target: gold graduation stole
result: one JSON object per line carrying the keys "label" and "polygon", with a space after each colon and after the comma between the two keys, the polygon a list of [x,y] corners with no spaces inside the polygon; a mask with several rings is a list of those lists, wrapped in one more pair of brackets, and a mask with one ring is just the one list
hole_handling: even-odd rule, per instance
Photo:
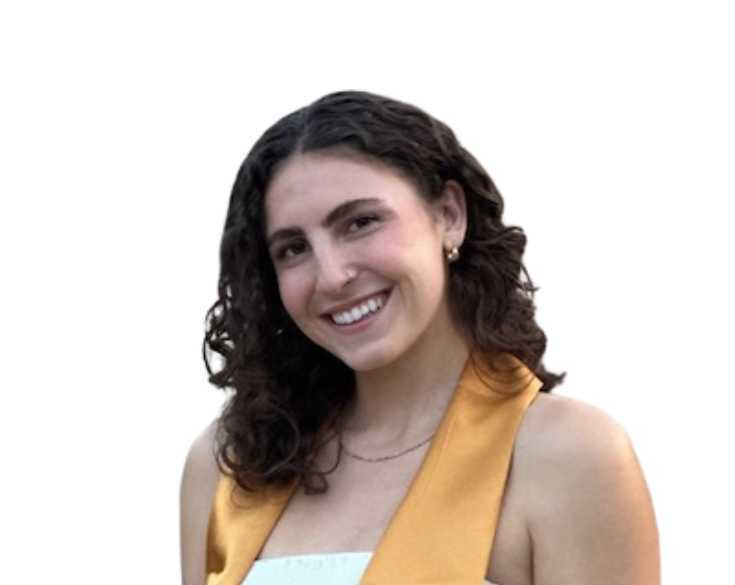
{"label": "gold graduation stole", "polygon": [[[501,502],[510,465],[515,437],[524,414],[543,384],[518,358],[504,352],[493,362],[500,371],[490,368],[475,353],[470,356],[428,451],[404,498],[386,529],[360,581],[360,585],[478,585],[485,578],[500,512]],[[221,474],[211,509],[207,539],[207,585],[241,585],[298,484],[254,494],[243,491],[230,476]]]}

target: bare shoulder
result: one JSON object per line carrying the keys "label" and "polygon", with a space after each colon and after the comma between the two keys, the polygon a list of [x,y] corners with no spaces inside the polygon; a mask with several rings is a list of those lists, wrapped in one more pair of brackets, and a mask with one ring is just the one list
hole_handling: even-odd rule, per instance
{"label": "bare shoulder", "polygon": [[527,411],[518,433],[518,450],[523,454],[520,458],[531,483],[544,491],[544,497],[534,502],[534,506],[554,505],[553,501],[555,493],[550,490],[551,486],[580,489],[599,473],[608,478],[612,474],[637,466],[637,461],[631,440],[621,424],[600,408],[577,399],[540,392]]}
{"label": "bare shoulder", "polygon": [[568,460],[570,455],[578,455],[577,450],[586,451],[597,448],[611,446],[610,440],[614,441],[613,446],[620,446],[620,442],[628,442],[627,434],[621,424],[601,409],[595,406],[574,398],[540,392],[529,407],[521,425],[518,436],[519,448],[529,448],[529,455],[535,455],[545,459],[556,457]]}
{"label": "bare shoulder", "polygon": [[205,579],[206,541],[210,509],[220,475],[216,460],[216,423],[212,422],[193,441],[186,458],[182,475],[180,493],[180,533],[182,581],[185,585],[202,585]]}
{"label": "bare shoulder", "polygon": [[600,408],[569,397],[540,393],[528,409],[517,438],[519,459],[524,479],[524,506],[532,542],[535,583],[543,585],[585,583],[660,583],[658,535],[651,497],[630,438],[621,424]]}

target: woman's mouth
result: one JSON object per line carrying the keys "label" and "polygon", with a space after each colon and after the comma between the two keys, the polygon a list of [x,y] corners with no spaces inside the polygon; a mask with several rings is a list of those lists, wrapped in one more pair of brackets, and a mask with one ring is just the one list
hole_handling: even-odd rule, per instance
{"label": "woman's mouth", "polygon": [[362,324],[372,320],[384,307],[390,295],[390,289],[376,294],[345,310],[334,313],[330,313],[327,318],[331,321],[332,324],[342,329],[353,329]]}

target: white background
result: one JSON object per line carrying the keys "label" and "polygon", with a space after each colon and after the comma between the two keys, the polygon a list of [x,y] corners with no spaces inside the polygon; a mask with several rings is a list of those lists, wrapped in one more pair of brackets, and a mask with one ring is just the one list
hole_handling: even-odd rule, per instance
{"label": "white background", "polygon": [[507,202],[506,222],[522,226],[530,239],[525,262],[539,290],[537,319],[549,337],[546,367],[569,375],[557,392],[599,406],[620,422],[630,434],[652,492],[660,530],[664,584],[721,583],[732,581],[732,404],[733,275],[731,267],[734,140],[733,19],[727,2],[584,1],[479,3],[337,2],[263,3],[265,2],[12,2],[0,8],[0,251],[2,255],[0,455],[3,473],[0,519],[3,583],[177,583],[179,576],[178,492],[182,463],[191,440],[218,412],[223,395],[207,383],[200,353],[204,313],[215,298],[219,239],[235,170],[256,138],[279,117],[333,90],[364,89],[414,103],[449,124],[494,177]]}

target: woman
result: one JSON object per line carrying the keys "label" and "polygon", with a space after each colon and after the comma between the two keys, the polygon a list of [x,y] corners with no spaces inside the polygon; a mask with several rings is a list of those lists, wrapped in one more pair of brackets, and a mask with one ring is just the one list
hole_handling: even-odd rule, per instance
{"label": "woman", "polygon": [[[650,584],[659,582],[657,529],[648,491],[626,432],[598,408],[549,393],[563,378],[541,365],[547,338],[534,320],[533,286],[521,260],[526,241],[522,230],[502,223],[503,201],[489,176],[444,124],[411,105],[365,92],[339,92],[327,96],[281,119],[258,140],[241,167],[232,190],[222,243],[219,297],[208,314],[204,357],[214,385],[234,390],[221,415],[193,444],[184,469],[181,494],[183,579],[186,585],[290,583],[496,583],[501,585]],[[221,368],[214,374],[207,359],[212,352],[221,357]]]}

